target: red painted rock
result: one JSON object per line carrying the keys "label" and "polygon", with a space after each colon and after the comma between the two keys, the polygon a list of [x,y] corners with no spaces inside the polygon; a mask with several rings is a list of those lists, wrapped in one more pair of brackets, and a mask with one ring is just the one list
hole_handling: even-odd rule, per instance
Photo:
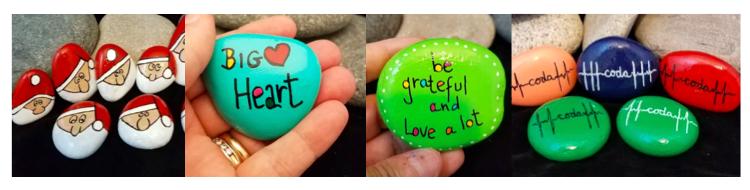
{"label": "red painted rock", "polygon": [[660,71],[662,82],[666,91],[676,100],[685,104],[711,111],[718,112],[728,112],[737,108],[740,103],[740,75],[734,68],[724,61],[714,56],[702,52],[692,51],[679,51],[668,54],[662,59]]}
{"label": "red painted rock", "polygon": [[122,140],[133,147],[147,150],[159,148],[167,144],[171,139],[174,129],[174,123],[170,112],[165,102],[159,97],[155,95],[148,94],[137,97],[129,102],[125,107],[119,118],[118,125],[118,132]]}
{"label": "red painted rock", "polygon": [[110,116],[108,110],[101,104],[91,101],[84,101],[72,105],[65,110],[58,118],[54,125],[52,134],[53,142],[56,148],[65,156],[72,159],[80,159],[88,157],[98,150],[106,138],[110,127]]}
{"label": "red painted rock", "polygon": [[136,79],[136,83],[140,91],[144,93],[151,94],[157,93],[165,89],[175,81],[175,77],[174,73],[175,69],[175,61],[173,58],[169,49],[163,46],[155,46],[146,50],[141,56],[137,64],[138,73]]}
{"label": "red painted rock", "polygon": [[97,87],[99,92],[104,99],[110,102],[114,102],[120,99],[131,89],[135,82],[135,75],[136,71],[135,64],[128,53],[117,45],[111,44],[106,44],[100,47],[96,55],[96,59]]}
{"label": "red painted rock", "polygon": [[51,80],[48,75],[44,71],[37,69],[31,69],[23,74],[18,81],[12,95],[12,118],[13,122],[19,125],[25,125],[47,115],[53,107],[55,98],[54,88]]}
{"label": "red painted rock", "polygon": [[181,85],[185,86],[185,64],[183,51],[185,48],[185,29],[184,16],[180,20],[174,32],[170,42],[170,50],[175,60],[177,69],[176,79],[175,82]]}
{"label": "red painted rock", "polygon": [[52,61],[51,72],[53,83],[56,88],[57,93],[64,99],[72,103],[83,101],[88,99],[97,91],[95,65],[94,61],[87,52],[78,45],[73,43],[69,43],[61,47],[54,55]]}

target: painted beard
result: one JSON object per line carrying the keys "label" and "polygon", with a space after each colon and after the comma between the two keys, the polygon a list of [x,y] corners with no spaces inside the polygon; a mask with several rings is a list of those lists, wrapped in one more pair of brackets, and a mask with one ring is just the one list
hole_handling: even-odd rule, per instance
{"label": "painted beard", "polygon": [[108,133],[107,130],[103,130],[97,131],[93,129],[93,123],[84,130],[79,133],[75,136],[70,133],[63,130],[56,124],[55,124],[52,135],[54,144],[61,153],[68,158],[77,159],[85,158],[91,155],[98,150]]}
{"label": "painted beard", "polygon": [[[34,112],[36,111],[30,109],[22,108],[16,113],[12,115],[12,118],[13,122],[19,125],[24,125],[36,120],[37,119],[45,116],[52,110],[54,103],[55,103],[53,98],[48,105],[44,109],[40,114],[35,114]],[[41,108],[36,108],[39,109]]]}
{"label": "painted beard", "polygon": [[[118,131],[122,139],[128,144],[134,147],[147,150],[154,149],[161,147],[167,144],[171,138],[174,128],[173,130],[174,123],[171,123],[170,127],[165,126],[162,121],[162,117],[160,117],[152,124],[150,124],[144,131],[136,130],[135,128],[128,125],[121,119],[119,119],[118,127]],[[136,123],[139,125],[148,125],[149,121],[144,117],[139,119]]]}
{"label": "painted beard", "polygon": [[126,78],[120,77],[117,78],[117,83],[122,85],[113,85],[103,81],[99,82],[97,85],[98,90],[104,99],[110,102],[114,102],[120,99],[127,94],[134,84],[135,80],[134,72],[132,72],[135,67],[131,65],[131,69],[128,74]]}

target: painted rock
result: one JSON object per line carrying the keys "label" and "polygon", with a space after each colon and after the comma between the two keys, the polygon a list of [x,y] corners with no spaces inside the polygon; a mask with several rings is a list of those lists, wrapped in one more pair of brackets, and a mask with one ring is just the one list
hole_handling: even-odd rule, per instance
{"label": "painted rock", "polygon": [[551,100],[562,97],[572,90],[576,82],[577,76],[577,66],[575,61],[571,55],[565,50],[552,46],[542,46],[526,51],[515,56],[512,61],[512,69],[513,75],[511,76],[512,104],[520,106],[537,106],[545,103]]}
{"label": "painted rock", "polygon": [[88,99],[97,91],[95,65],[94,61],[87,52],[78,45],[73,43],[69,43],[61,47],[54,55],[52,59],[52,79],[58,94],[64,99],[72,103],[83,101]]}
{"label": "painted rock", "polygon": [[185,86],[185,64],[183,51],[185,48],[185,30],[184,15],[180,20],[173,34],[172,38],[170,42],[170,50],[172,54],[175,59],[177,70],[176,78],[175,82],[180,85]]}
{"label": "painted rock", "polygon": [[684,106],[670,99],[656,96],[642,96],[631,100],[626,103],[619,112],[617,116],[617,126],[619,134],[626,143],[633,148],[645,154],[654,156],[663,157],[678,155],[686,151],[694,145],[698,137],[699,130],[698,126],[698,122],[693,114]]}
{"label": "painted rock", "polygon": [[183,123],[181,123],[183,127],[183,131],[185,131],[185,108],[183,103],[183,106],[181,114],[181,122]]}
{"label": "painted rock", "polygon": [[127,94],[134,84],[136,79],[136,71],[135,64],[128,53],[117,45],[111,44],[106,44],[100,47],[96,55],[96,67],[97,87],[100,94],[106,101],[113,102],[117,101]]}
{"label": "painted rock", "polygon": [[58,151],[68,158],[75,159],[82,159],[88,157],[98,150],[105,140],[110,129],[110,116],[108,110],[101,104],[91,101],[83,101],[72,105],[65,110],[58,118],[54,125],[52,132],[52,136],[53,142]]}
{"label": "painted rock", "polygon": [[149,94],[157,93],[165,89],[173,83],[175,79],[174,73],[175,69],[175,61],[171,55],[170,50],[163,46],[155,46],[146,50],[141,56],[137,64],[137,69],[139,74],[137,74],[136,81],[137,86],[141,92]]}
{"label": "painted rock", "polygon": [[740,103],[740,75],[733,67],[726,62],[714,56],[702,52],[692,51],[678,51],[666,55],[661,62],[661,80],[667,93],[676,100],[685,104],[697,107],[703,109],[716,112],[728,112],[737,108]]}
{"label": "painted rock", "polygon": [[659,61],[652,51],[638,43],[632,40],[620,37],[607,37],[596,41],[588,46],[586,50],[580,56],[577,64],[579,83],[594,97],[598,99],[609,100],[623,100],[635,97],[647,91],[658,78]]}
{"label": "painted rock", "polygon": [[171,139],[174,129],[174,123],[170,112],[165,102],[158,96],[149,94],[145,94],[137,97],[130,101],[125,107],[118,121],[118,133],[124,142],[136,148],[149,150],[159,148],[167,144]]}
{"label": "painted rock", "polygon": [[564,162],[580,160],[591,156],[600,150],[608,139],[610,132],[610,120],[605,108],[598,103],[590,99],[578,96],[570,96],[554,100],[547,103],[538,108],[532,116],[529,122],[528,129],[528,136],[530,143],[535,150],[543,156],[551,160]]}
{"label": "painted rock", "polygon": [[210,94],[218,112],[229,124],[242,133],[255,139],[262,140],[268,140],[278,138],[288,132],[302,120],[311,109],[318,94],[321,77],[321,67],[315,54],[309,47],[300,41],[288,38],[265,35],[251,34],[238,34],[229,36],[216,40],[213,55],[202,76],[206,89]]}
{"label": "painted rock", "polygon": [[466,41],[453,39],[428,39],[414,44],[400,51],[387,62],[378,80],[377,95],[379,110],[385,124],[398,138],[415,148],[433,148],[440,151],[446,151],[475,144],[485,139],[498,129],[503,117],[504,107],[505,72],[499,59],[490,51],[480,45]]}
{"label": "painted rock", "polygon": [[43,71],[38,69],[32,69],[22,74],[15,87],[12,97],[12,122],[18,125],[24,125],[35,121],[47,115],[52,109],[55,102],[55,97],[54,88],[51,80],[47,74]]}

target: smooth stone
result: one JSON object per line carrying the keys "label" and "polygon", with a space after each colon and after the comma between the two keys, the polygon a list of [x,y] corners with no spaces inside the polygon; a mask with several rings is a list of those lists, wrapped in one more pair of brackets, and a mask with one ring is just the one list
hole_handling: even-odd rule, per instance
{"label": "smooth stone", "polygon": [[698,126],[698,122],[693,114],[684,106],[670,99],[657,96],[642,96],[633,99],[624,104],[617,116],[617,124],[618,131],[623,140],[631,147],[645,154],[660,157],[665,157],[678,155],[686,151],[694,145],[698,137],[699,130]]}
{"label": "smooth stone", "polygon": [[163,46],[155,46],[145,50],[137,64],[138,73],[136,79],[136,85],[141,92],[148,94],[155,94],[169,87],[175,80],[174,72],[175,70],[175,59],[168,48]]}
{"label": "smooth stone", "polygon": [[181,114],[181,121],[182,123],[181,122],[183,129],[184,132],[185,130],[185,108],[183,103],[183,106]]}
{"label": "smooth stone", "polygon": [[122,140],[127,144],[133,147],[141,149],[150,150],[162,147],[170,141],[174,130],[174,121],[167,105],[161,98],[155,95],[145,94],[137,97],[126,104],[118,120],[118,132]]}
{"label": "smooth stone", "polygon": [[52,140],[57,150],[65,156],[72,159],[82,159],[88,157],[97,151],[106,138],[110,129],[110,115],[108,110],[101,104],[91,101],[84,101],[73,104],[69,107],[59,116],[54,125],[52,132]]}
{"label": "smooth stone", "polygon": [[365,47],[366,43],[364,39],[366,34],[366,23],[365,18],[358,16],[354,16],[350,24],[341,30],[329,35],[323,36],[319,38],[309,39],[305,39],[305,42],[311,42],[317,39],[327,39],[336,44],[341,52],[341,65],[349,70],[354,76],[356,87],[355,93],[347,103],[347,104],[356,106],[365,107],[366,87],[366,83],[365,79],[366,75],[366,67],[364,63],[366,62]]}
{"label": "smooth stone", "polygon": [[666,55],[661,62],[661,80],[667,93],[676,100],[682,103],[703,109],[716,112],[728,112],[734,110],[739,106],[741,97],[740,82],[740,74],[730,65],[719,58],[702,52],[690,51],[678,51]]}
{"label": "smooth stone", "polygon": [[624,100],[632,98],[645,93],[659,78],[659,59],[647,48],[635,41],[620,37],[607,37],[596,41],[589,46],[580,56],[577,62],[579,83],[596,99],[609,100]]}
{"label": "smooth stone", "polygon": [[565,50],[572,54],[580,47],[583,36],[583,24],[579,15],[573,14],[544,14],[540,15],[518,14],[512,14],[512,56],[536,47],[543,46],[554,46]]}
{"label": "smooth stone", "polygon": [[97,51],[105,44],[116,44],[128,52],[137,63],[139,59],[146,50],[154,46],[168,46],[171,38],[176,28],[172,22],[162,16],[145,14],[108,14],[103,17],[99,24],[100,33],[99,40],[96,47]]}
{"label": "smooth stone", "polygon": [[629,35],[630,31],[638,16],[638,14],[587,14],[584,20],[583,24],[584,28],[582,49],[585,50],[590,44],[599,39],[611,36],[627,37]]}
{"label": "smooth stone", "polygon": [[486,48],[492,44],[495,36],[495,30],[493,20],[489,15],[483,14],[405,14],[399,31],[396,37],[423,37],[428,39],[435,38],[447,38],[464,40],[478,44]]}
{"label": "smooth stone", "polygon": [[47,115],[53,108],[55,101],[55,93],[52,81],[44,71],[37,69],[31,69],[20,76],[12,94],[12,122],[18,125],[25,125],[35,121]]}
{"label": "smooth stone", "polygon": [[[295,23],[297,28],[296,38],[307,38],[320,36],[332,33],[341,29],[349,24],[352,17],[350,14],[289,14],[285,16],[289,16]],[[222,28],[233,30],[252,22],[258,20],[268,17],[278,15],[280,14],[216,14],[214,17],[216,25]]]}
{"label": "smooth stone", "polygon": [[39,69],[47,73],[51,73],[51,66],[50,64],[52,56],[59,48],[68,43],[72,43],[79,44],[89,55],[93,54],[99,35],[99,29],[94,15],[89,14],[85,15],[63,14],[52,15],[48,14],[12,14],[12,84],[14,89],[18,79],[25,72],[32,69]]}
{"label": "smooth stone", "polygon": [[65,100],[74,103],[89,99],[97,91],[95,63],[88,53],[77,44],[70,43],[61,47],[53,56],[51,66],[52,70],[51,74],[54,85],[58,94]]}
{"label": "smooth stone", "polygon": [[135,83],[137,71],[136,70],[136,64],[127,52],[118,46],[113,44],[105,44],[100,48],[95,57],[96,66],[97,88],[101,96],[108,102],[115,102],[121,99],[124,95],[128,93]]}
{"label": "smooth stone", "polygon": [[513,57],[512,62],[511,90],[512,96],[512,104],[520,106],[538,106],[550,101],[564,96],[570,92],[576,83],[577,77],[577,64],[571,55],[565,50],[552,46],[541,46],[519,54]]}
{"label": "smooth stone", "polygon": [[185,30],[184,15],[180,20],[176,28],[170,41],[170,50],[175,60],[177,70],[175,82],[180,85],[185,86],[185,62],[184,58],[185,54],[182,54],[185,47]]}
{"label": "smooth stone", "polygon": [[512,25],[511,26],[512,21],[511,16],[510,14],[495,14],[491,15],[494,21],[495,27],[497,31],[498,34],[507,42],[511,42],[512,40],[512,35],[511,31]]}
{"label": "smooth stone", "polygon": [[672,52],[687,50],[698,51],[708,53],[728,62],[731,65],[740,73],[740,66],[741,48],[740,39],[740,14],[718,14],[714,15],[702,14],[667,14],[665,15],[642,15],[634,26],[635,28],[635,37],[645,46],[653,50],[656,55],[663,57]]}
{"label": "smooth stone", "polygon": [[566,162],[579,160],[587,158],[599,151],[607,141],[611,130],[610,119],[605,108],[598,103],[590,99],[578,96],[568,96],[551,101],[539,107],[531,117],[528,126],[528,135],[529,141],[534,150],[546,158],[555,161]]}
{"label": "smooth stone", "polygon": [[504,109],[505,73],[501,62],[495,54],[482,46],[468,41],[453,39],[429,39],[408,46],[393,56],[384,67],[377,84],[377,103],[384,124],[400,139],[415,148],[433,148],[439,151],[446,151],[471,146],[487,138],[498,129],[503,118]]}
{"label": "smooth stone", "polygon": [[399,14],[366,14],[366,41],[367,43],[379,41],[395,37],[401,26],[403,15]]}
{"label": "smooth stone", "polygon": [[268,140],[280,137],[288,132],[302,120],[312,108],[318,93],[321,77],[321,67],[315,53],[305,44],[297,40],[283,37],[255,34],[236,34],[217,39],[213,55],[202,76],[206,90],[210,95],[217,110],[226,122],[245,135],[258,140]]}

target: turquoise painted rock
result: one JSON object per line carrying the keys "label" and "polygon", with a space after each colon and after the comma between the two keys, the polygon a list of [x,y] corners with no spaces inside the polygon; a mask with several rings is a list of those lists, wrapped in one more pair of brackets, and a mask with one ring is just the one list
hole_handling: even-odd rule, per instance
{"label": "turquoise painted rock", "polygon": [[578,96],[569,96],[553,100],[544,104],[537,109],[530,119],[528,127],[528,136],[530,143],[535,150],[543,156],[551,160],[564,162],[580,160],[591,156],[600,150],[608,139],[611,129],[609,116],[603,106],[596,102],[590,99]]}
{"label": "turquoise painted rock", "polygon": [[501,62],[491,51],[477,44],[461,40],[451,39],[428,39],[414,44],[400,51],[387,62],[379,78],[377,90],[377,101],[384,124],[400,139],[415,148],[433,148],[439,151],[447,151],[473,145],[485,139],[498,129],[504,112],[505,73]]}
{"label": "turquoise painted rock", "polygon": [[288,132],[302,120],[311,109],[317,96],[320,85],[321,75],[321,67],[315,54],[306,44],[294,39],[266,35],[250,34],[235,34],[216,40],[213,55],[202,76],[206,89],[209,93],[218,112],[230,125],[247,136],[260,140],[266,140],[278,138]]}
{"label": "turquoise painted rock", "polygon": [[622,107],[617,116],[617,125],[618,131],[625,142],[633,148],[645,154],[660,157],[666,157],[678,155],[690,149],[696,143],[699,133],[698,122],[695,117],[686,107],[675,101],[667,98],[656,96],[641,96],[629,101]]}

